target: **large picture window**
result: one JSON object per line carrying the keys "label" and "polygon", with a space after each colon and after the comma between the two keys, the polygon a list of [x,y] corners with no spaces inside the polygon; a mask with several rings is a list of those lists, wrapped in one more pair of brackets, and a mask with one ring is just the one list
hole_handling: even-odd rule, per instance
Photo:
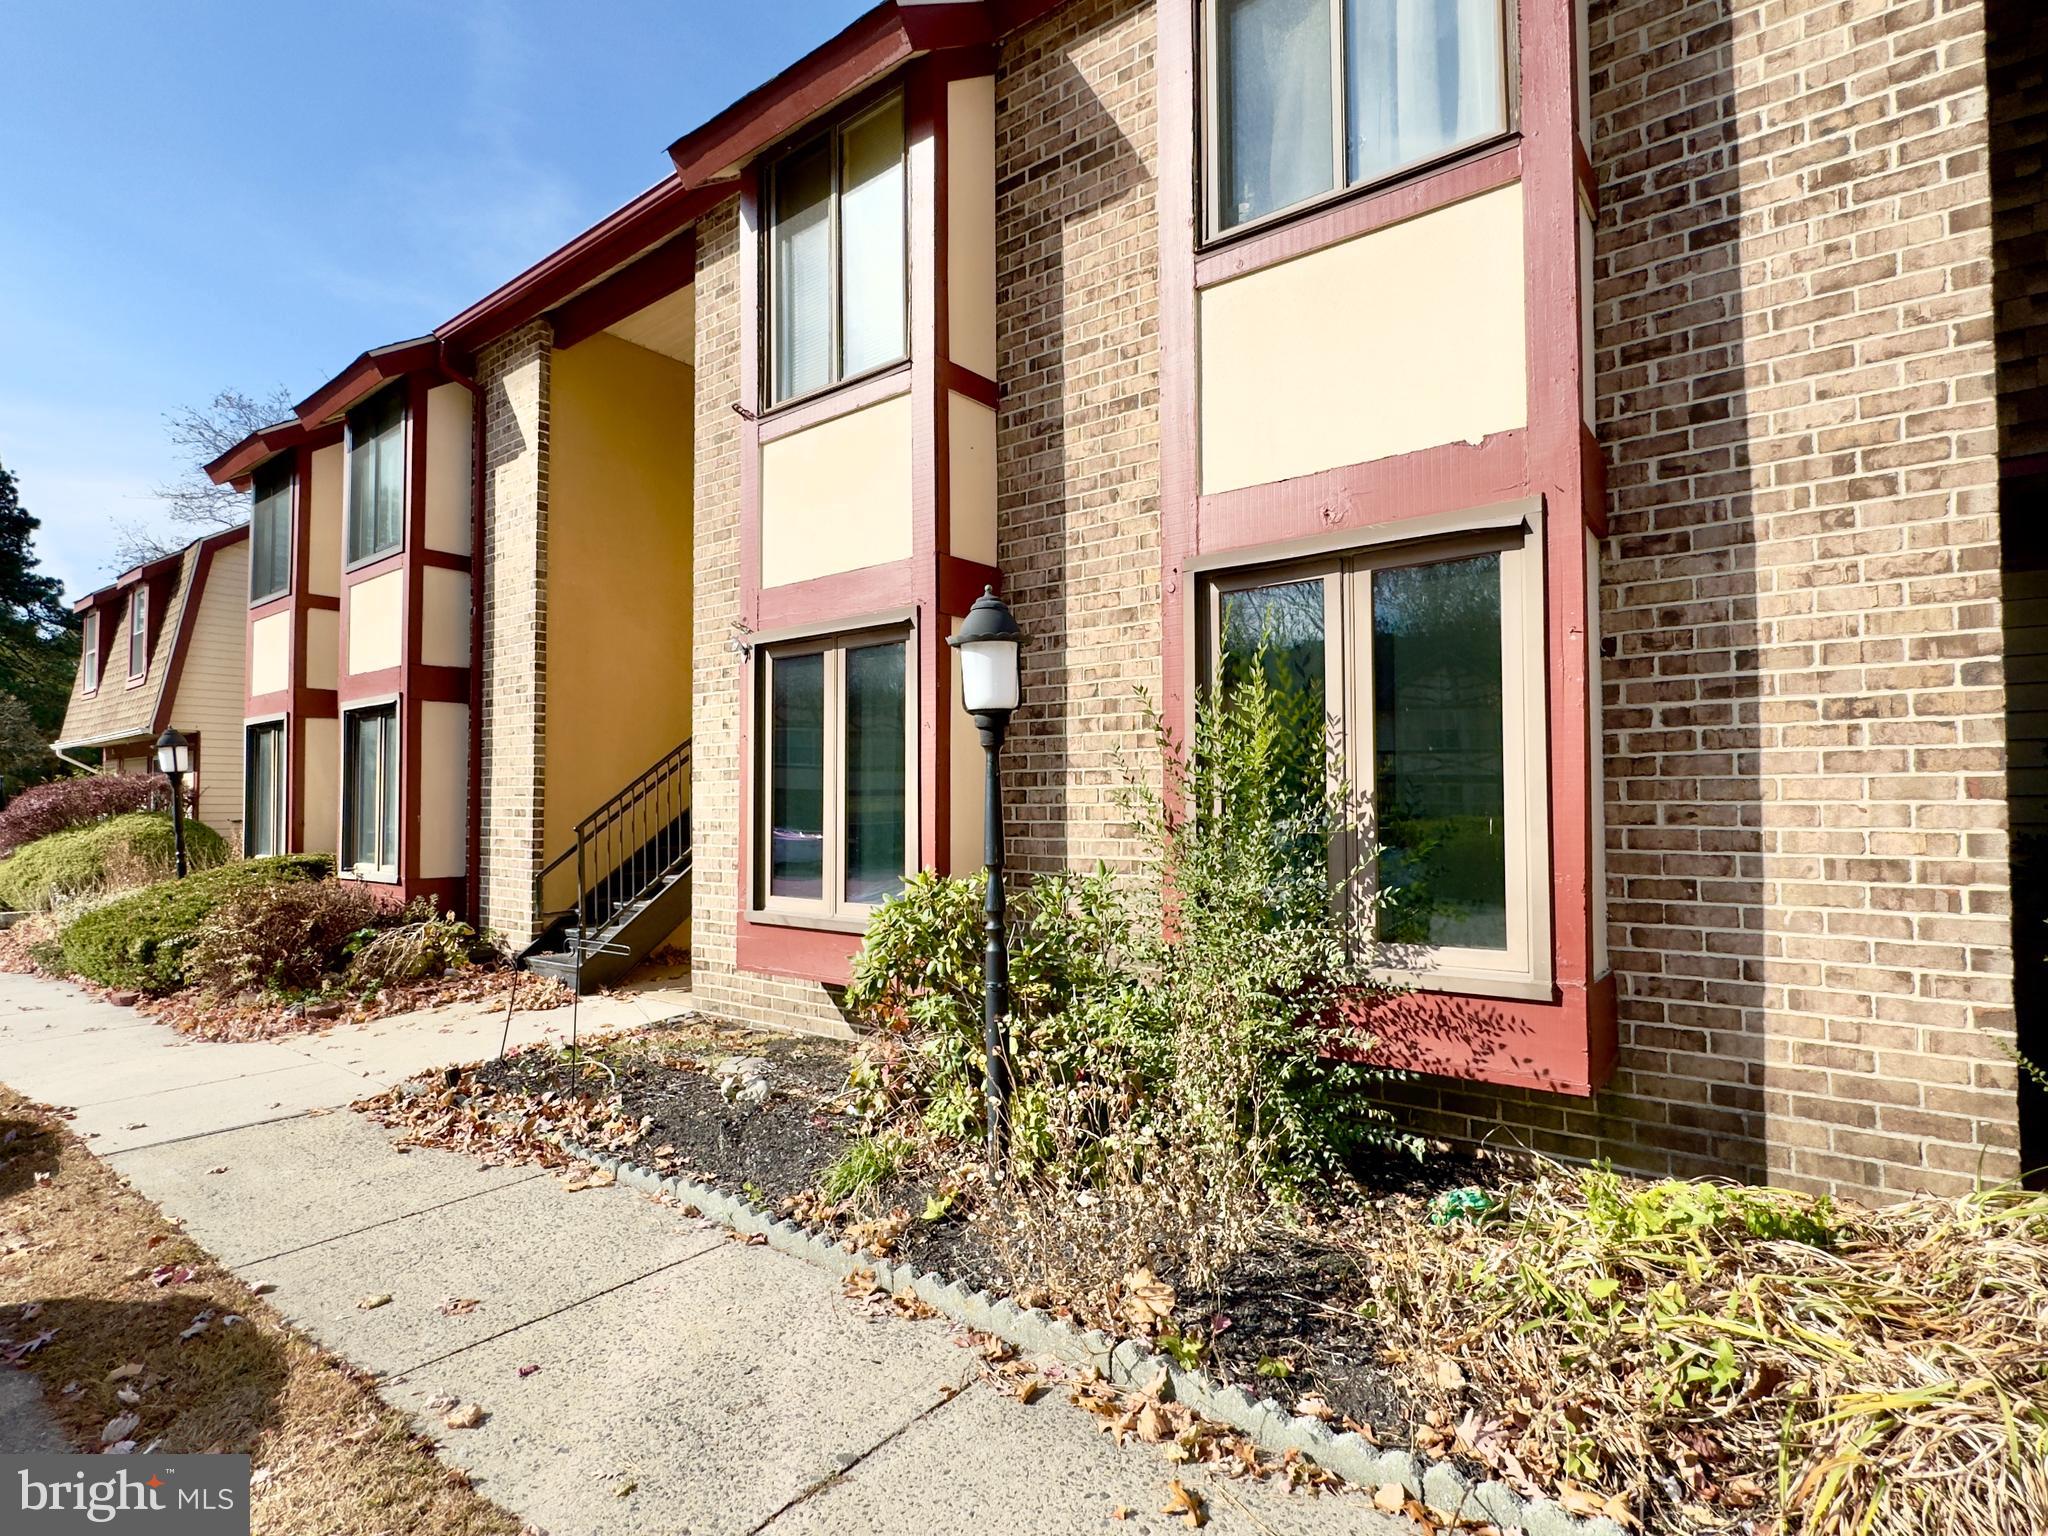
{"label": "large picture window", "polygon": [[906,259],[903,101],[895,96],[788,154],[771,168],[767,183],[769,404],[780,403],[899,360],[906,355]]}
{"label": "large picture window", "polygon": [[255,476],[251,523],[250,564],[250,594],[252,602],[260,602],[284,594],[290,587],[292,511],[292,473],[289,459],[280,464],[266,467]]}
{"label": "large picture window", "polygon": [[1520,529],[1359,552],[1314,563],[1229,574],[1210,582],[1208,663],[1211,683],[1227,690],[1260,668],[1275,693],[1285,731],[1279,769],[1307,795],[1324,793],[1339,774],[1363,800],[1362,846],[1332,850],[1332,869],[1377,893],[1376,932],[1390,969],[1456,977],[1532,979],[1548,965],[1544,841],[1540,558]]}
{"label": "large picture window", "polygon": [[1342,188],[1370,182],[1503,132],[1509,120],[1503,0],[1205,0],[1209,229],[1219,234]]}
{"label": "large picture window", "polygon": [[354,710],[345,714],[342,825],[342,860],[345,868],[362,876],[395,879],[398,860],[399,769],[396,704]]}
{"label": "large picture window", "polygon": [[397,549],[401,546],[405,497],[405,447],[406,425],[405,388],[402,382],[383,391],[347,415],[347,559],[351,566]]}
{"label": "large picture window", "polygon": [[145,586],[136,586],[130,599],[128,635],[128,675],[131,683],[145,677],[148,666],[149,618],[149,589]]}
{"label": "large picture window", "polygon": [[755,905],[760,911],[859,918],[900,889],[911,864],[912,773],[913,752],[906,638],[870,635],[795,643],[764,652],[761,669],[759,830]]}
{"label": "large picture window", "polygon": [[246,731],[244,849],[247,857],[271,856],[285,852],[283,844],[285,775],[283,721],[274,721],[249,726]]}

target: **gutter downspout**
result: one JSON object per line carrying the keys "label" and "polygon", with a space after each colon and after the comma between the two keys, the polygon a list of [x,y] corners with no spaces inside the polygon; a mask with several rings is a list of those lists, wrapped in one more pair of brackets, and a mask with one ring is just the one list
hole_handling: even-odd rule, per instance
{"label": "gutter downspout", "polygon": [[486,574],[484,468],[485,432],[485,398],[479,381],[457,367],[447,340],[439,340],[440,367],[447,376],[468,389],[472,397],[472,523],[468,783],[465,860],[468,919],[480,934],[483,930],[483,908],[480,860],[481,848],[483,717],[483,606]]}
{"label": "gutter downspout", "polygon": [[91,765],[73,757],[53,744],[48,748],[59,760],[84,772],[89,775],[98,775],[104,771],[104,765]]}

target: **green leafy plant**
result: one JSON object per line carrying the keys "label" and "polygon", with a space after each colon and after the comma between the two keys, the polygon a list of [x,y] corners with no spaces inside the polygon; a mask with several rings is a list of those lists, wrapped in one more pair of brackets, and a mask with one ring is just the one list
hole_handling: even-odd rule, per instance
{"label": "green leafy plant", "polygon": [[158,994],[173,992],[186,984],[185,962],[207,917],[236,893],[279,882],[319,880],[331,873],[331,860],[325,855],[294,855],[232,863],[142,888],[85,913],[67,924],[56,939],[64,970],[108,986]]}
{"label": "green leafy plant", "polygon": [[[0,903],[17,910],[45,910],[66,900],[144,885],[165,877],[174,869],[175,846],[174,829],[168,812],[131,812],[49,835],[18,850],[0,866]],[[187,819],[184,829],[189,869],[200,870],[224,863],[230,852],[224,838],[203,823]]]}
{"label": "green leafy plant", "polygon": [[903,1167],[912,1150],[912,1144],[904,1136],[884,1133],[857,1139],[820,1177],[820,1189],[827,1199],[836,1202],[858,1199],[875,1191]]}

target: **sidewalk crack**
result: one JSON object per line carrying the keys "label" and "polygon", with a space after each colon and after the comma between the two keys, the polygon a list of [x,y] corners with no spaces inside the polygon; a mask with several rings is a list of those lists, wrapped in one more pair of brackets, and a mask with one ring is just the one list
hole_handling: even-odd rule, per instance
{"label": "sidewalk crack", "polygon": [[847,1462],[805,1488],[747,1532],[745,1536],[760,1536],[787,1514],[810,1499],[849,1477],[853,1471],[876,1453],[953,1402],[973,1385],[972,1377],[949,1386],[938,1400],[903,1423]]}

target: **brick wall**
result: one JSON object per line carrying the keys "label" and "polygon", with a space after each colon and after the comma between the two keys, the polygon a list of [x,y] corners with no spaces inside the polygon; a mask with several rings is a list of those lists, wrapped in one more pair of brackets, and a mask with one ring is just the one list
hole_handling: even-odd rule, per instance
{"label": "brick wall", "polygon": [[539,320],[487,347],[477,360],[485,414],[483,478],[485,516],[480,861],[478,888],[482,922],[518,947],[533,937],[532,881],[546,855],[542,846],[543,747],[545,736],[546,595],[551,329]]}
{"label": "brick wall", "polygon": [[2012,1037],[1982,13],[1974,0],[1594,0],[1598,415],[1613,517],[1602,573],[1611,955],[1619,986],[1620,1062],[1612,1087],[1591,1104],[1419,1084],[1401,1096],[1420,1123],[1658,1171],[1726,1173],[1873,1199],[1959,1188],[2015,1168],[2015,1071],[2000,1045]]}
{"label": "brick wall", "polygon": [[1135,690],[1146,686],[1157,700],[1160,676],[1159,429],[1156,29],[1152,5],[1144,0],[1082,0],[1007,41],[1000,52],[997,87],[998,355],[1003,394],[998,426],[999,561],[1009,602],[1031,639],[1023,673],[1027,699],[1005,751],[1013,866],[1033,871],[1130,856],[1113,803],[1121,755],[1135,771],[1156,775]]}

